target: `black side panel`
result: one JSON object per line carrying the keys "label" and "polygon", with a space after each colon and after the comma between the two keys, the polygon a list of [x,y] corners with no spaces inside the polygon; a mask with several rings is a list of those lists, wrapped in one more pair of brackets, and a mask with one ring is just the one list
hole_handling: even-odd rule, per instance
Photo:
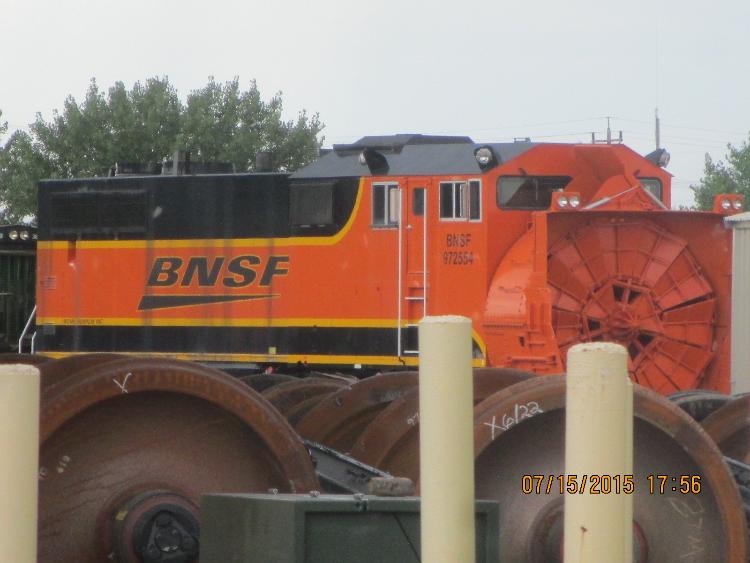
{"label": "black side panel", "polygon": [[199,176],[130,176],[72,180],[42,181],[39,190],[39,240],[115,240],[271,238],[332,235],[339,231],[349,218],[353,209],[359,182],[358,178],[341,178],[329,181],[295,182],[292,189],[296,195],[290,219],[290,183],[287,174],[227,174]]}
{"label": "black side panel", "polygon": [[395,355],[397,330],[394,328],[281,327],[239,327],[91,326],[64,326],[44,327],[38,336],[40,349],[45,351],[108,352],[143,352],[241,354],[267,354],[269,347],[275,347],[278,354],[373,355]]}
{"label": "black side panel", "polygon": [[257,238],[289,236],[289,193],[287,176],[283,174],[231,174],[233,175],[120,177],[40,182],[39,201],[40,240],[97,239],[101,240],[122,239],[139,240],[174,239]]}

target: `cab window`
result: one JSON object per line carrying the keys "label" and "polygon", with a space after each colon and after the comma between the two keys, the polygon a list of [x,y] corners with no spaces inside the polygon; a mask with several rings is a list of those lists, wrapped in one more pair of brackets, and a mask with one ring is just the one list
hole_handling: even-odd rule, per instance
{"label": "cab window", "polygon": [[504,209],[522,209],[529,210],[550,208],[552,193],[563,190],[572,178],[565,176],[500,176],[497,181],[496,197],[498,206]]}
{"label": "cab window", "polygon": [[400,211],[400,192],[398,184],[373,184],[372,189],[372,226],[390,227],[399,225]]}
{"label": "cab window", "polygon": [[662,201],[663,191],[662,185],[661,181],[657,178],[638,178],[643,187],[653,195],[660,201]]}
{"label": "cab window", "polygon": [[444,220],[466,220],[477,221],[481,220],[481,182],[477,180],[464,181],[440,182],[440,218]]}

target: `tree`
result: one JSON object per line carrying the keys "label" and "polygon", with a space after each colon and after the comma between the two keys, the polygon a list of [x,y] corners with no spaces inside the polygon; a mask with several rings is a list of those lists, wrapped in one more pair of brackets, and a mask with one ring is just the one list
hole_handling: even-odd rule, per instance
{"label": "tree", "polygon": [[255,154],[261,150],[273,152],[275,168],[282,170],[293,170],[309,162],[317,156],[320,143],[318,136],[323,127],[316,113],[310,118],[304,110],[298,116],[296,121],[282,121],[282,95],[278,93],[269,101],[264,103],[254,80],[248,90],[241,92],[237,78],[222,85],[216,83],[212,76],[205,87],[194,91],[188,96],[182,131],[182,145],[193,151],[199,160],[232,162],[238,170],[249,170],[253,168]]}
{"label": "tree", "polygon": [[[322,140],[320,134],[323,128],[317,114],[310,116],[303,110],[295,120],[283,121],[281,92],[265,102],[253,80],[244,92],[237,78],[220,85],[211,76],[206,86],[190,93],[184,105],[171,83],[165,77],[136,82],[129,91],[122,82],[116,82],[105,94],[93,78],[81,103],[71,96],[67,96],[61,111],[54,111],[49,122],[39,113],[27,132],[16,131],[0,149],[0,221],[10,221],[35,214],[36,185],[41,178],[68,178],[106,175],[114,163],[154,164],[171,157],[177,149],[192,150],[192,161],[229,161],[239,171],[253,170],[255,153],[262,149],[274,153],[273,162],[277,170],[292,170],[310,162],[317,156]],[[6,125],[0,122],[0,136],[5,133]]]}
{"label": "tree", "polygon": [[32,216],[36,208],[36,185],[39,179],[52,176],[52,171],[50,165],[42,156],[39,150],[35,147],[31,136],[23,131],[14,131],[0,152],[0,224],[19,222]]}
{"label": "tree", "polygon": [[703,177],[697,186],[691,186],[695,199],[698,208],[704,210],[712,209],[714,196],[723,193],[739,193],[745,195],[745,201],[750,203],[750,144],[745,140],[739,148],[729,144],[725,163],[722,161],[714,162],[707,153]]}

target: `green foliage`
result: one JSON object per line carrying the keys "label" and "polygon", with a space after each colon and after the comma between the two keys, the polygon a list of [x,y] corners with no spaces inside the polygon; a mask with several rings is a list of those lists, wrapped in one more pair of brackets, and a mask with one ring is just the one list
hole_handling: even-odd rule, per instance
{"label": "green foliage", "polygon": [[[229,161],[237,171],[253,170],[255,153],[264,149],[273,152],[275,169],[292,171],[316,158],[322,142],[320,134],[323,128],[317,114],[310,116],[303,110],[295,120],[282,120],[282,101],[280,92],[264,102],[254,80],[247,90],[241,90],[238,77],[221,85],[210,76],[207,86],[189,93],[185,105],[166,77],[136,82],[129,91],[122,82],[116,82],[105,94],[93,78],[82,102],[69,95],[60,111],[55,110],[49,122],[39,113],[27,132],[16,131],[0,149],[0,221],[11,221],[33,215],[36,207],[36,183],[43,178],[69,178],[107,175],[114,163],[157,163],[172,156],[176,150],[190,150],[192,161]],[[0,137],[7,131],[7,125],[0,121]]]}
{"label": "green foliage", "polygon": [[232,162],[238,171],[252,170],[254,163],[254,155],[261,150],[272,151],[275,167],[280,170],[293,170],[309,162],[317,155],[320,144],[318,136],[323,127],[316,114],[310,118],[303,110],[295,121],[282,121],[282,95],[277,94],[267,102],[263,101],[254,80],[248,90],[241,92],[237,78],[222,85],[216,83],[212,77],[204,88],[194,91],[188,96],[183,121],[181,145],[192,152],[195,160]]}
{"label": "green foliage", "polygon": [[0,224],[18,222],[32,215],[36,207],[36,184],[40,178],[51,176],[51,168],[48,163],[41,155],[29,134],[23,131],[15,131],[0,151]]}
{"label": "green foliage", "polygon": [[725,193],[737,193],[744,194],[746,202],[750,202],[750,145],[746,140],[739,148],[728,144],[728,153],[726,157],[726,163],[722,161],[714,162],[707,154],[704,169],[704,175],[698,186],[691,186],[698,209],[709,210],[713,208],[713,200],[715,195]]}

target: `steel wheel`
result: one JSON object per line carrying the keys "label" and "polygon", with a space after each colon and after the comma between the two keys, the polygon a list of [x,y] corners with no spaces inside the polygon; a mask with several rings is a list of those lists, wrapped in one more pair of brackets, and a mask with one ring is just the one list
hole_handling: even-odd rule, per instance
{"label": "steel wheel", "polygon": [[745,394],[724,405],[702,421],[702,426],[715,442],[723,454],[750,466],[750,395]]}
{"label": "steel wheel", "polygon": [[50,358],[37,354],[2,353],[0,356],[0,365],[7,364],[39,365],[50,362]]}
{"label": "steel wheel", "polygon": [[734,399],[732,396],[708,390],[688,390],[675,393],[668,396],[669,400],[689,414],[695,420],[700,422],[712,413]]}
{"label": "steel wheel", "polygon": [[288,419],[290,412],[293,412],[295,407],[301,403],[315,398],[321,400],[326,396],[341,389],[347,384],[340,380],[334,380],[326,378],[307,378],[277,384],[269,388],[262,393],[265,398],[283,415]]}
{"label": "steel wheel", "polygon": [[[407,477],[416,482],[419,478],[419,390],[415,388],[399,399],[394,401],[386,408],[367,426],[351,449],[351,455],[363,462],[397,476]],[[474,390],[474,404],[479,403],[492,394],[513,384],[535,377],[533,374],[518,370],[502,368],[478,368],[473,371]]]}
{"label": "steel wheel", "polygon": [[297,380],[298,378],[290,375],[282,374],[264,374],[254,374],[240,377],[239,379],[244,383],[256,391],[261,392],[278,384]]}
{"label": "steel wheel", "polygon": [[377,375],[367,378],[354,385],[346,387],[326,397],[306,414],[296,425],[297,431],[304,437],[342,452],[348,452],[364,429],[375,417],[393,401],[403,396],[418,384],[418,374],[414,372],[392,372]]}
{"label": "steel wheel", "polygon": [[40,367],[41,381],[42,387],[50,386],[89,368],[109,362],[127,358],[127,356],[122,354],[108,353],[90,353],[86,354],[74,355],[68,357],[47,362]]}
{"label": "steel wheel", "polygon": [[284,419],[261,396],[222,372],[185,362],[148,359],[127,359],[96,365],[43,389],[40,428],[40,476],[39,561],[89,563],[111,560],[130,563],[161,560],[161,555],[182,556],[182,562],[196,559],[200,495],[205,492],[265,491],[273,487],[281,491],[302,492],[319,487],[307,451]]}
{"label": "steel wheel", "polygon": [[[735,563],[745,562],[747,557],[747,539],[742,505],[737,488],[718,450],[702,430],[689,416],[660,396],[637,386],[634,399],[635,420],[634,429],[634,561],[713,563],[719,561]],[[532,474],[557,476],[564,473],[565,377],[553,376],[522,382],[497,393],[476,407],[475,429],[476,479],[477,498],[498,499],[504,504],[499,524],[501,551],[508,560],[535,563],[561,561],[563,498],[555,481],[549,493],[524,495],[521,490],[522,475]],[[649,494],[648,474],[674,477],[700,475],[702,488],[699,494],[682,495],[671,490],[675,482],[670,481],[663,494]],[[519,406],[523,412],[536,414],[519,419]]]}

